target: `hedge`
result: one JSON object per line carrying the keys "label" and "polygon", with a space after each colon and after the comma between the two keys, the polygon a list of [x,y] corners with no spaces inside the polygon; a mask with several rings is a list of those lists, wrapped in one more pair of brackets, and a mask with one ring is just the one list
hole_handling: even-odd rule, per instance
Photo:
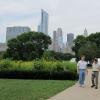
{"label": "hedge", "polygon": [[64,79],[71,80],[75,80],[79,77],[77,77],[76,68],[76,64],[74,63],[63,61],[43,61],[45,60],[28,62],[16,61],[7,60],[3,60],[1,61],[0,62],[0,78],[8,78],[23,79],[45,79],[60,80],[66,80]]}
{"label": "hedge", "polygon": [[8,78],[13,79],[36,79],[51,80],[76,80],[78,77],[76,73],[75,72],[67,71],[63,71],[59,72],[55,71],[54,72],[44,71],[1,71],[0,74],[0,78],[5,78],[10,79]]}

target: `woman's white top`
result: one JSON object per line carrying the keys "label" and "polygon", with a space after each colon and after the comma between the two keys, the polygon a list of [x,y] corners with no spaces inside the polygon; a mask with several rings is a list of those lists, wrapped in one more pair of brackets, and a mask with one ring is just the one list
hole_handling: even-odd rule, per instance
{"label": "woman's white top", "polygon": [[77,64],[77,65],[79,68],[80,69],[87,69],[87,62],[85,61],[80,60]]}

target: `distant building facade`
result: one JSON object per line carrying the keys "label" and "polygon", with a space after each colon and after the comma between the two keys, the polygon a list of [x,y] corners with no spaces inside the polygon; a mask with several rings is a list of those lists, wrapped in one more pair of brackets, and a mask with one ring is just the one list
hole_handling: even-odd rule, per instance
{"label": "distant building facade", "polygon": [[58,41],[58,45],[59,49],[58,50],[59,52],[63,52],[64,43],[63,42],[63,38],[62,29],[60,28],[59,27],[57,31]]}
{"label": "distant building facade", "polygon": [[64,52],[64,45],[63,40],[62,29],[60,28],[58,28],[56,32],[55,30],[53,33],[53,50],[57,52]]}
{"label": "distant building facade", "polygon": [[0,53],[2,51],[6,51],[7,48],[7,44],[5,43],[0,43]]}
{"label": "distant building facade", "polygon": [[53,42],[52,40],[53,44],[53,50],[57,52],[59,51],[58,48],[59,47],[58,44],[58,39],[57,32],[55,30],[53,33]]}
{"label": "distant building facade", "polygon": [[73,44],[74,38],[74,34],[72,33],[68,33],[67,36],[67,43],[68,47],[72,47],[74,43]]}
{"label": "distant building facade", "polygon": [[48,34],[48,18],[49,16],[47,12],[42,9],[41,12],[41,21],[39,26],[38,24],[38,32],[42,32],[46,34]]}
{"label": "distant building facade", "polygon": [[7,27],[6,34],[6,42],[11,39],[17,37],[17,36],[22,34],[23,33],[31,31],[32,30],[28,27]]}
{"label": "distant building facade", "polygon": [[73,50],[72,52],[72,48],[74,45],[74,41],[73,43],[74,39],[74,34],[72,33],[68,33],[67,36],[67,40],[65,50],[66,53],[69,53],[74,54]]}

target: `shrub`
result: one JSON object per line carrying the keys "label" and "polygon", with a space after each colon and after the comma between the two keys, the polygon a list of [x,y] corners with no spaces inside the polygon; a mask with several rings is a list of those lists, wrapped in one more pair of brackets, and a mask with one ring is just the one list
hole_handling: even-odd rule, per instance
{"label": "shrub", "polygon": [[70,60],[70,59],[75,57],[75,56],[69,53],[63,53],[52,51],[45,51],[42,57],[43,58],[47,60]]}
{"label": "shrub", "polygon": [[39,70],[35,71],[36,70],[32,71],[1,71],[0,74],[0,78],[5,78],[20,79],[38,79],[53,80],[76,80],[78,77],[76,73],[75,72],[67,71],[58,71],[60,72],[56,71],[51,72],[47,71]]}
{"label": "shrub", "polygon": [[44,68],[44,66],[42,62],[40,61],[35,61],[34,64],[34,68],[32,69],[37,70],[43,70]]}
{"label": "shrub", "polygon": [[5,60],[0,61],[0,71],[7,70],[11,69],[12,65],[11,61],[7,59]]}
{"label": "shrub", "polygon": [[49,61],[43,60],[30,62],[16,61],[7,60],[4,60],[0,61],[0,77],[3,78],[17,78],[21,79],[19,78],[24,79],[52,79],[57,80],[55,79],[61,80],[66,79],[70,80],[77,79],[76,66],[76,64],[74,63],[63,61]]}
{"label": "shrub", "polygon": [[53,65],[52,70],[53,71],[64,71],[64,67],[62,66],[61,62],[55,62],[51,65]]}
{"label": "shrub", "polygon": [[4,56],[5,51],[0,51],[0,59],[3,59],[3,54]]}
{"label": "shrub", "polygon": [[74,63],[69,62],[67,61],[68,62],[63,61],[62,64],[65,70],[67,70],[71,71],[76,72],[76,64]]}

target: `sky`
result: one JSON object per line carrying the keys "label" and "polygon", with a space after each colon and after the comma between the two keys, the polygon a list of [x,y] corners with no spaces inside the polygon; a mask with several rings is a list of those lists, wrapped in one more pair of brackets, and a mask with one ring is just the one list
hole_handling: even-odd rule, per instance
{"label": "sky", "polygon": [[64,39],[66,39],[66,34],[69,33],[74,33],[75,35],[76,36],[80,34],[83,34],[85,28],[87,28],[89,34],[91,33],[100,32],[100,0],[0,0],[0,42],[5,42],[6,40],[6,27],[17,26],[29,26],[32,30],[37,31],[37,26],[39,25],[40,21],[40,17],[41,9],[42,9],[46,10],[49,14],[49,33],[51,37],[53,32],[55,29],[56,31],[58,27],[61,27],[63,31]]}

